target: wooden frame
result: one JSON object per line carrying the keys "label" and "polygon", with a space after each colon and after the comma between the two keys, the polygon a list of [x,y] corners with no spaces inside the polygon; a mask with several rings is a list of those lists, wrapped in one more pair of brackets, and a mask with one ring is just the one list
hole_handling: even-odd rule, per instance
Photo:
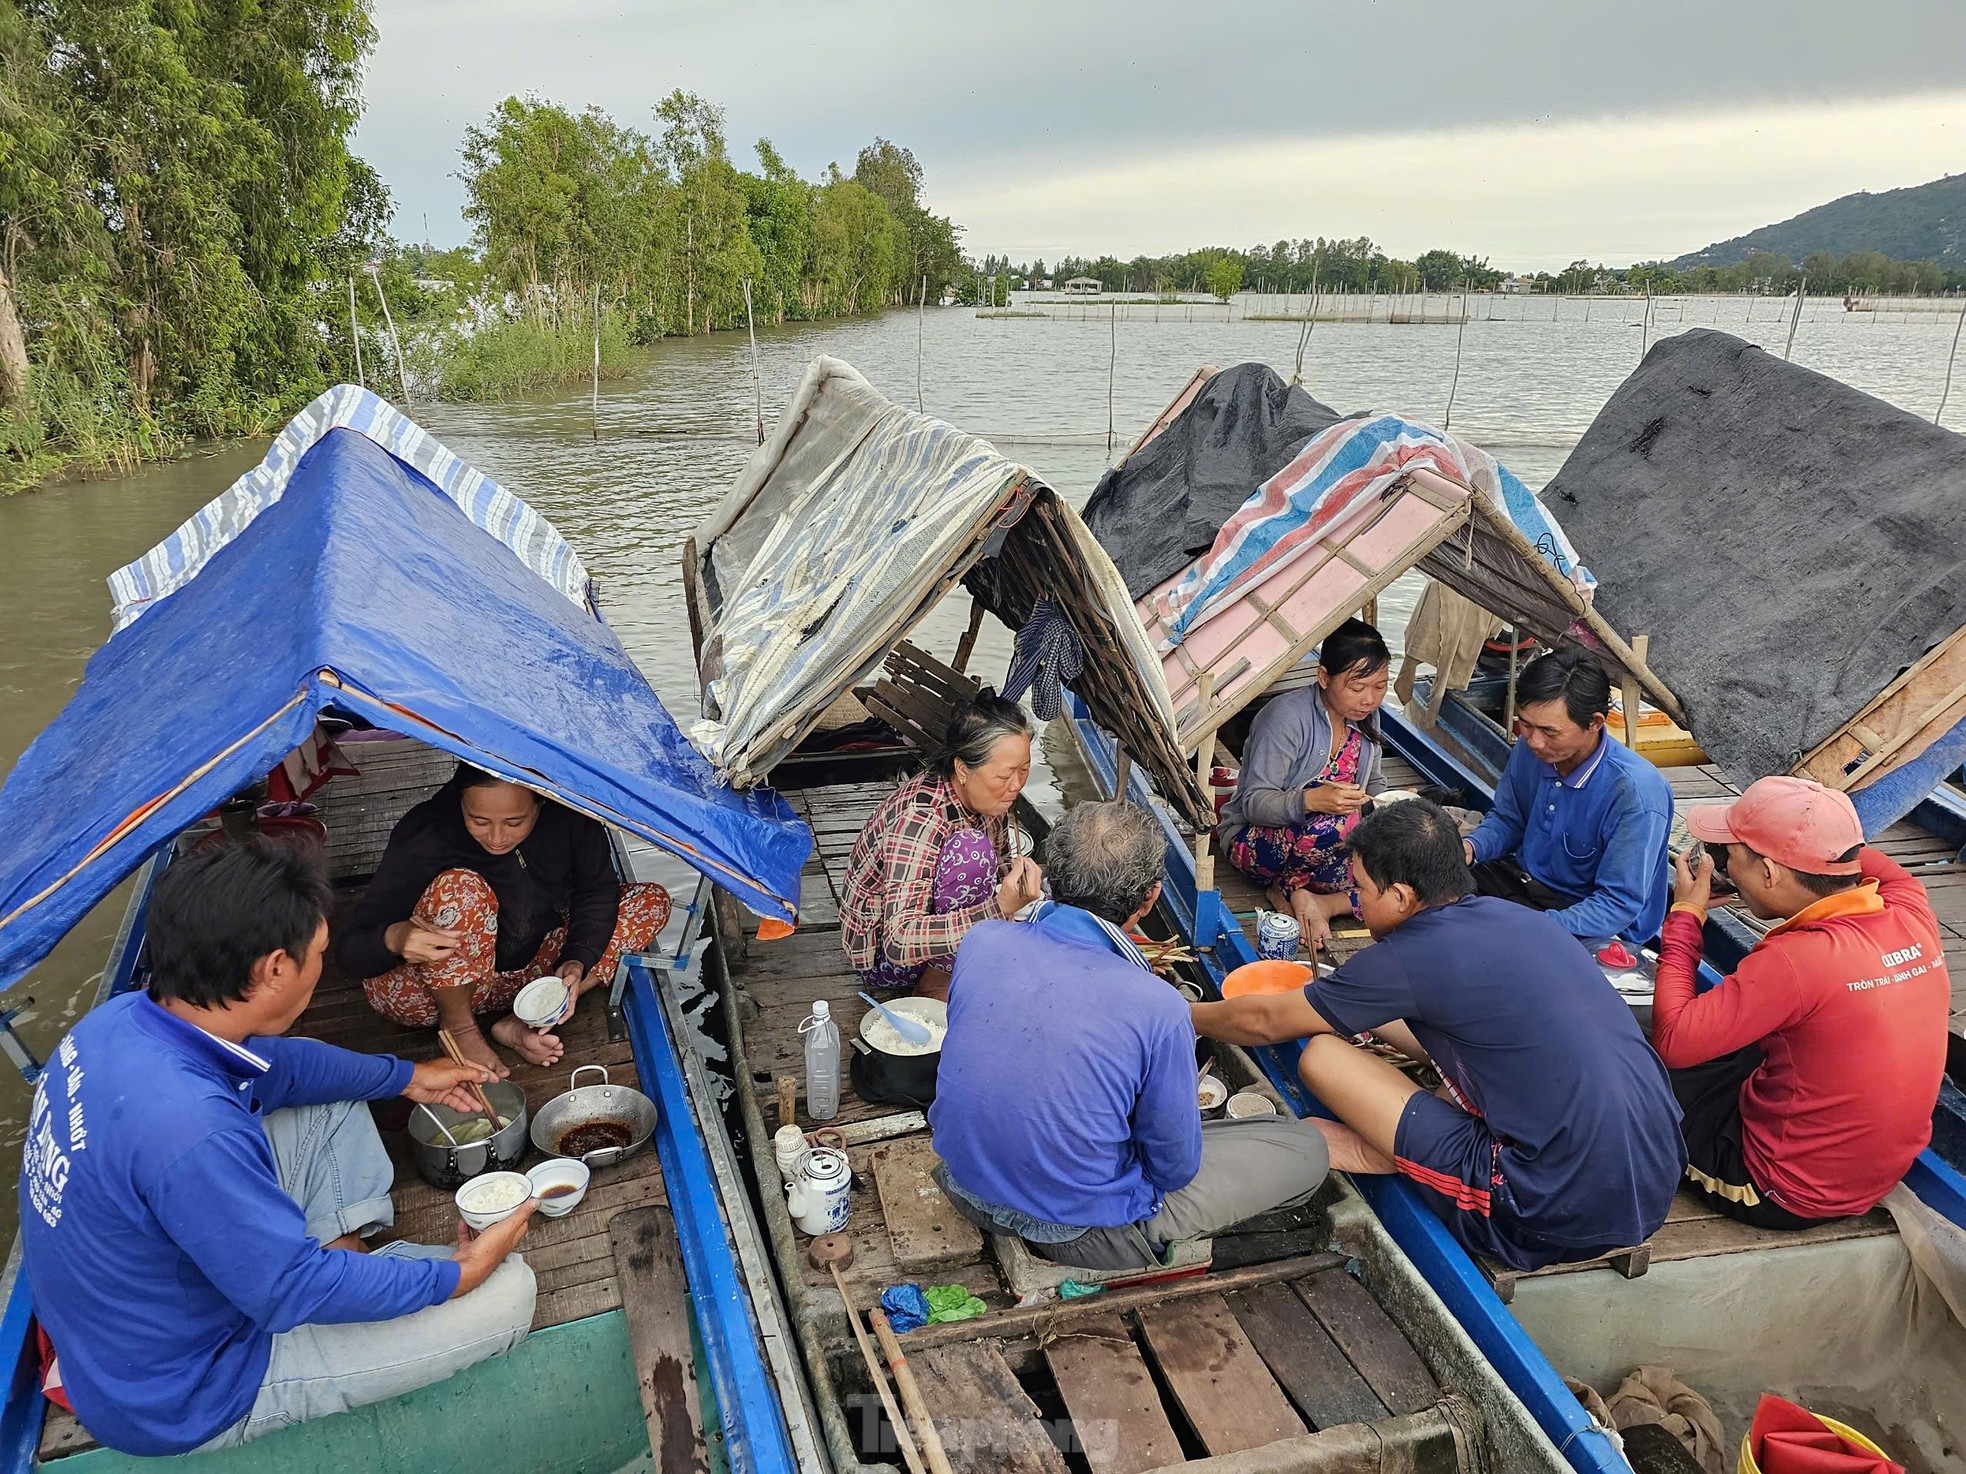
{"label": "wooden frame", "polygon": [[1840,790],[1858,790],[1920,756],[1966,718],[1966,628],[1942,641],[1889,685],[1798,764],[1794,772]]}

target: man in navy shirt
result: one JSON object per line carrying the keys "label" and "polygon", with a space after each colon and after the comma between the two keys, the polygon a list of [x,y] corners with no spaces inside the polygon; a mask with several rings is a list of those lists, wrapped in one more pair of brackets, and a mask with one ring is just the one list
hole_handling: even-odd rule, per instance
{"label": "man in navy shirt", "polygon": [[984,921],[967,933],[956,955],[949,997],[949,1022],[931,1114],[939,1184],[961,1214],[992,1233],[1020,1236],[1036,1255],[1060,1263],[1107,1272],[1153,1268],[1174,1243],[1208,1237],[1237,1222],[1310,1195],[1328,1174],[1323,1138],[1310,1123],[1291,1120],[1200,1121],[1195,1037],[1184,998],[1150,970],[1125,930],[1153,909],[1165,845],[1154,818],[1125,802],[1080,804],[1051,832],[1046,845],[1046,874],[1053,898],[1032,922]]}
{"label": "man in navy shirt", "polygon": [[1562,929],[1595,948],[1615,935],[1646,943],[1660,932],[1672,889],[1666,848],[1674,808],[1670,786],[1655,766],[1611,737],[1606,722],[1612,687],[1602,664],[1586,650],[1568,649],[1547,654],[1525,667],[1518,681],[1517,740],[1497,787],[1494,805],[1465,845],[1479,892],[1547,911]]}
{"label": "man in navy shirt", "polygon": [[[19,1192],[22,1244],[35,1313],[57,1352],[62,1384],[80,1422],[103,1445],[147,1457],[231,1444],[313,1417],[402,1394],[517,1344],[533,1317],[534,1276],[511,1251],[523,1234],[531,1205],[455,1248],[399,1243],[364,1253],[364,1235],[392,1222],[392,1168],[364,1101],[394,1097],[470,1109],[466,1083],[493,1079],[480,1067],[355,1054],[314,1040],[280,1038],[308,1006],[321,972],[331,892],[308,857],[264,842],[204,850],[173,862],[159,881],[148,914],[149,991],[118,996],[81,1019],[36,1086]],[[363,1322],[391,1321],[384,1336]]]}
{"label": "man in navy shirt", "polygon": [[[1350,1172],[1405,1173],[1461,1244],[1524,1271],[1640,1244],[1663,1224],[1684,1163],[1678,1111],[1665,1068],[1588,953],[1546,916],[1495,898],[1474,896],[1453,821],[1435,805],[1416,799],[1385,807],[1361,821],[1351,840],[1361,916],[1377,942],[1301,991],[1192,1006],[1198,1033],[1247,1045],[1307,1037],[1299,1068],[1305,1086],[1339,1118],[1324,1124],[1333,1166]],[[1443,1093],[1429,1095],[1393,1066],[1347,1041],[1367,1030],[1440,1071]]]}

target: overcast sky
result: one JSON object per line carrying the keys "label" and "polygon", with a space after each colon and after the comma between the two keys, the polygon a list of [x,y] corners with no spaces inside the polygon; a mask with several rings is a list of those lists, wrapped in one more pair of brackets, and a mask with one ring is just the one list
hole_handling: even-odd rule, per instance
{"label": "overcast sky", "polygon": [[1254,0],[1218,7],[1158,0],[1002,0],[983,8],[861,0],[796,5],[749,0],[627,5],[588,0],[374,0],[379,34],[357,146],[395,191],[398,235],[454,244],[466,239],[456,153],[463,130],[507,95],[526,92],[649,129],[652,102],[678,85],[724,106],[739,165],[764,135],[808,178],[880,134],[911,148],[924,166],[929,206],[965,227],[965,249],[1023,260],[1366,234],[1395,256],[1448,246],[1517,270],[1676,256],[1857,189],[1884,190],[1966,170],[1966,5],[1958,1],[1656,0],[1648,5],[1536,0],[1495,7],[1440,0],[1334,6]]}

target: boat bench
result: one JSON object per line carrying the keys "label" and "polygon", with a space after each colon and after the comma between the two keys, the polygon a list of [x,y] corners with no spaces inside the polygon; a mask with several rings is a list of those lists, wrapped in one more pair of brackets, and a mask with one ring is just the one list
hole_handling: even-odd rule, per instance
{"label": "boat bench", "polygon": [[1517,1271],[1487,1256],[1476,1255],[1476,1261],[1502,1303],[1511,1303],[1520,1280],[1611,1268],[1627,1279],[1641,1277],[1653,1264],[1766,1249],[1829,1242],[1896,1233],[1895,1223],[1881,1207],[1861,1216],[1830,1221],[1797,1231],[1758,1229],[1723,1216],[1684,1189],[1676,1195],[1664,1226],[1645,1243],[1582,1261],[1555,1265],[1532,1271]]}

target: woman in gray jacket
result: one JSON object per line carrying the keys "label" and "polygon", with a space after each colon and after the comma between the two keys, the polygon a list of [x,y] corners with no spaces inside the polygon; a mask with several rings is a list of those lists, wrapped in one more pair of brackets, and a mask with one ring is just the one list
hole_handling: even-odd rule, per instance
{"label": "woman in gray jacket", "polygon": [[1390,664],[1389,649],[1376,629],[1355,617],[1338,626],[1322,643],[1315,684],[1274,698],[1256,716],[1243,752],[1238,786],[1221,817],[1219,835],[1225,853],[1235,868],[1266,887],[1270,905],[1295,915],[1305,943],[1315,949],[1330,936],[1330,919],[1351,910],[1356,901],[1349,872],[1349,836],[1372,797],[1381,791],[1383,739],[1375,716],[1387,693]]}

